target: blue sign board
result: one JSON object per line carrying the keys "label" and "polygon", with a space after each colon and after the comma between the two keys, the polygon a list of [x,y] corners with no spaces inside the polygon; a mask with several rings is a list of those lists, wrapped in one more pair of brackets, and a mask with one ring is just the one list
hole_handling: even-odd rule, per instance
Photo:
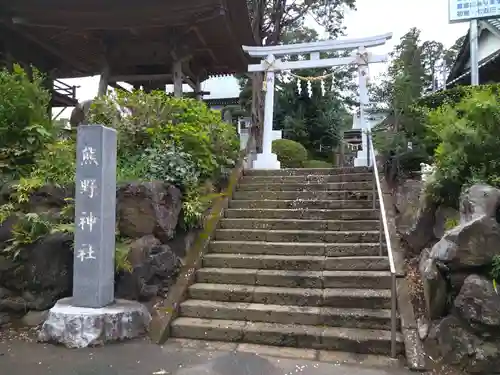
{"label": "blue sign board", "polygon": [[449,0],[449,21],[452,23],[469,21],[473,19],[500,18],[500,0]]}

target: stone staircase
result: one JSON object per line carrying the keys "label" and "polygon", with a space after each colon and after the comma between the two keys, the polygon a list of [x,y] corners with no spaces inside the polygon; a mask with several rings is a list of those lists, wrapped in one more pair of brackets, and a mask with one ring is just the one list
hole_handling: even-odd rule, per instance
{"label": "stone staircase", "polygon": [[[172,322],[171,331],[172,337],[250,343],[267,345],[389,355],[391,340],[391,281],[387,256],[380,256],[379,211],[373,208],[373,174],[367,167],[337,169],[293,169],[274,171],[249,170],[245,172],[203,260],[203,267],[197,271],[196,283],[190,286],[186,300],[180,304],[179,317]],[[403,349],[402,338],[398,332],[397,342],[399,354]]]}

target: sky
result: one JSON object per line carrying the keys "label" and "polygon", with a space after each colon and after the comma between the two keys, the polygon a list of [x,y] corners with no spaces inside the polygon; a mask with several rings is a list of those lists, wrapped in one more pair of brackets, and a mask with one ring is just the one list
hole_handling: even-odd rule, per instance
{"label": "sky", "polygon": [[[357,38],[371,36],[393,32],[393,39],[385,46],[374,49],[375,53],[388,53],[405,33],[412,27],[420,28],[423,40],[435,40],[441,42],[447,47],[451,46],[455,40],[466,33],[468,29],[468,23],[448,24],[448,0],[356,0],[357,10],[348,12],[345,19],[346,33],[346,38]],[[202,83],[202,90],[211,92],[210,98],[238,97],[239,93],[239,88],[235,79],[230,77],[212,78]],[[72,79],[64,80],[69,84],[78,86],[77,91],[77,97],[79,101],[91,99],[97,94],[99,77],[89,77],[87,78]],[[370,75],[375,76],[384,71],[384,64],[379,64],[370,68]],[[307,19],[307,26],[315,28],[319,27],[311,19]],[[69,117],[71,110],[66,110],[60,117]]]}

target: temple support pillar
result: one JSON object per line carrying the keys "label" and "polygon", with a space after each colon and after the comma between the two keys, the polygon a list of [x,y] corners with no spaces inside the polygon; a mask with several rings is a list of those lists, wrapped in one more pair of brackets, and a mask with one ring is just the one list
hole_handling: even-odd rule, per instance
{"label": "temple support pillar", "polygon": [[104,96],[107,94],[107,90],[110,78],[110,69],[109,65],[107,61],[104,61],[103,64],[102,71],[100,77],[97,96],[100,97]]}
{"label": "temple support pillar", "polygon": [[196,100],[202,100],[202,93],[201,86],[201,82],[199,78],[196,78],[194,92],[195,90],[195,96]]}
{"label": "temple support pillar", "polygon": [[173,76],[174,92],[174,97],[181,98],[183,93],[182,90],[183,79],[182,66],[182,62],[180,61],[175,61],[173,65],[173,73],[172,71]]}

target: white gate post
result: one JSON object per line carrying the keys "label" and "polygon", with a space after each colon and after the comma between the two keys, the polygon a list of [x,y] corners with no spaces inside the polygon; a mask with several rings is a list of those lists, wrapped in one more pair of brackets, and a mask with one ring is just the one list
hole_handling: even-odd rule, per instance
{"label": "white gate post", "polygon": [[258,154],[253,166],[254,169],[280,169],[280,163],[277,158],[277,155],[272,153],[273,129],[274,99],[274,94],[275,72],[273,66],[275,58],[272,54],[267,57],[266,61],[269,67],[269,68],[266,72],[266,88],[265,99],[262,149],[262,153]]}
{"label": "white gate post", "polygon": [[368,166],[369,162],[368,153],[369,144],[368,146],[367,138],[363,135],[370,131],[366,115],[366,109],[369,103],[368,86],[367,84],[369,75],[368,68],[369,55],[364,47],[360,47],[357,52],[358,77],[359,89],[359,97],[360,107],[359,124],[362,134],[362,151],[358,151],[354,163],[355,166]]}

